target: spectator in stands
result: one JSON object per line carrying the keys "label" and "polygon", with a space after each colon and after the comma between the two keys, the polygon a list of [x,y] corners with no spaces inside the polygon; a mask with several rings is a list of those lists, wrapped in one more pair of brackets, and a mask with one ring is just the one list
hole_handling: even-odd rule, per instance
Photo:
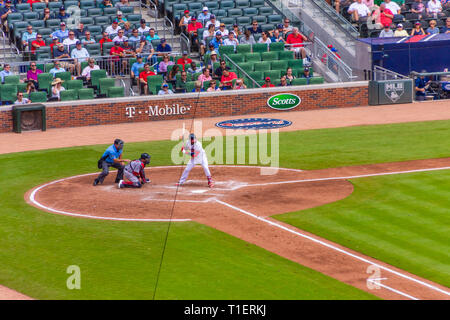
{"label": "spectator in stands", "polygon": [[26,86],[25,93],[29,94],[28,95],[32,92],[37,92],[36,87],[33,82],[28,82]]}
{"label": "spectator in stands", "polygon": [[141,19],[140,22],[140,27],[138,28],[138,32],[142,34],[146,32],[149,32],[150,28],[150,27],[146,25],[146,21],[145,19]]}
{"label": "spectator in stands", "polygon": [[225,60],[220,60],[220,62],[219,67],[218,67],[215,69],[213,77],[219,79],[219,81],[222,77],[225,70],[229,71],[230,69],[231,68],[227,66]]}
{"label": "spectator in stands", "polygon": [[53,49],[56,44],[56,46],[60,43],[58,37],[54,36],[53,38],[52,36],[52,43],[49,45],[51,50],[52,58],[53,56],[53,51],[54,51]]}
{"label": "spectator in stands", "polygon": [[124,30],[119,30],[116,36],[113,39],[112,38],[113,42],[117,42],[121,43],[129,39],[125,36],[124,35]]}
{"label": "spectator in stands", "polygon": [[173,94],[175,93],[173,91],[169,89],[169,85],[167,83],[163,83],[161,87],[161,90],[159,90],[158,95],[162,95]]}
{"label": "spectator in stands", "polygon": [[252,35],[254,34],[258,34],[262,33],[262,30],[260,26],[259,26],[257,21],[255,20],[252,21],[252,26],[246,30],[249,30]]}
{"label": "spectator in stands", "polygon": [[208,6],[207,8],[206,6],[202,8],[202,12],[198,15],[198,19],[204,26],[206,22],[210,20],[211,15],[208,10]]}
{"label": "spectator in stands", "polygon": [[283,21],[283,32],[285,36],[287,33],[292,32],[293,28],[290,24],[290,20],[287,18],[286,17]]}
{"label": "spectator in stands", "polygon": [[14,6],[13,7],[10,0],[6,0],[4,6],[1,6],[0,9],[0,16],[2,24],[7,33],[8,31],[9,33],[9,29],[7,21],[8,15],[17,11]]}
{"label": "spectator in stands", "polygon": [[81,39],[79,38],[84,37],[87,31],[84,27],[84,24],[80,22],[79,25],[79,27],[75,30],[74,30],[76,38]]}
{"label": "spectator in stands", "polygon": [[29,104],[32,102],[27,98],[25,98],[23,93],[21,92],[17,92],[17,100],[13,103],[16,105],[20,105]]}
{"label": "spectator in stands", "polygon": [[202,70],[196,66],[198,65],[193,61],[194,62],[191,62],[189,67],[187,71],[190,76],[191,79],[194,80],[194,76],[199,73],[202,73]]}
{"label": "spectator in stands", "polygon": [[210,52],[210,58],[207,64],[206,63],[206,67],[210,69],[211,73],[214,71],[214,63],[219,62],[216,51],[214,51],[214,50]]}
{"label": "spectator in stands", "polygon": [[84,37],[81,41],[83,45],[90,44],[92,44],[96,42],[95,39],[91,38],[91,34],[90,31],[86,31],[85,34],[85,39]]}
{"label": "spectator in stands", "polygon": [[394,18],[393,18],[395,21],[404,20],[403,14],[402,16],[401,13],[401,8],[396,2],[389,0],[384,0],[385,8],[389,9],[392,13],[394,16]]}
{"label": "spectator in stands", "polygon": [[203,32],[202,39],[202,43],[200,47],[200,53],[202,57],[206,52],[207,51],[206,49],[208,45],[209,47],[209,42],[207,45],[207,41],[209,37],[213,37],[215,34],[215,26],[213,25],[209,25],[209,27],[205,30]]}
{"label": "spectator in stands", "polygon": [[112,42],[112,39],[110,39],[109,35],[105,30],[102,34],[102,37],[99,41],[102,51],[103,49],[103,44],[106,42]]}
{"label": "spectator in stands", "polygon": [[121,1],[117,3],[116,2],[115,7],[119,9],[124,6],[130,6],[129,1],[127,0],[119,0]]}
{"label": "spectator in stands", "polygon": [[66,13],[65,8],[64,6],[61,6],[59,10],[59,12],[56,16],[56,19],[58,19],[62,21],[68,19],[70,16],[70,14]]}
{"label": "spectator in stands", "polygon": [[111,4],[111,0],[104,0],[100,3],[99,8],[105,9],[103,8],[109,7],[113,7],[112,2]]}
{"label": "spectator in stands", "polygon": [[215,16],[215,15],[211,14],[213,15],[210,15],[210,20],[204,24],[207,29],[209,25],[212,24],[214,25],[216,30],[218,30],[220,26],[220,21],[217,20]]}
{"label": "spectator in stands", "polygon": [[192,59],[188,57],[188,53],[187,51],[183,51],[183,53],[182,57],[177,60],[177,64],[181,65],[183,66],[183,70],[186,70],[185,65],[188,64],[192,63]]}
{"label": "spectator in stands", "polygon": [[74,59],[74,63],[76,67],[77,75],[81,75],[81,63],[86,61],[90,57],[89,53],[86,48],[83,48],[82,45],[81,41],[77,41],[75,49],[73,49],[71,53],[71,57]]}
{"label": "spectator in stands", "polygon": [[216,80],[211,80],[209,86],[207,90],[207,92],[217,91],[221,91],[221,89],[220,88],[216,86]]}
{"label": "spectator in stands", "polygon": [[258,39],[258,43],[263,43],[267,44],[267,47],[268,49],[271,42],[271,40],[268,35],[268,32],[263,31],[261,34],[261,36],[259,40]]}
{"label": "spectator in stands", "polygon": [[120,46],[120,42],[116,41],[115,43],[114,41],[114,46],[110,48],[111,64],[111,74],[113,77],[117,75],[123,76],[124,71],[126,62],[125,58],[124,60],[125,54],[124,49]]}
{"label": "spectator in stands", "polygon": [[271,83],[271,79],[270,77],[266,77],[265,79],[265,83],[261,86],[265,88],[268,87],[275,87],[275,85]]}
{"label": "spectator in stands", "polygon": [[36,38],[37,34],[37,33],[33,31],[33,27],[30,25],[28,25],[26,29],[26,32],[23,32],[21,40],[22,40],[22,46],[24,51],[28,51],[29,50],[28,46],[29,40],[34,39]]}
{"label": "spectator in stands", "polygon": [[163,59],[158,65],[158,74],[162,74],[164,78],[165,77],[167,72],[167,67],[170,65],[174,65],[174,62],[169,60],[169,55],[165,54],[164,56],[163,54]]}
{"label": "spectator in stands", "polygon": [[31,61],[29,70],[27,72],[26,76],[26,80],[29,84],[29,82],[33,83],[36,88],[38,88],[38,75],[42,73],[43,73],[43,71],[37,68],[36,62],[32,62]]}
{"label": "spectator in stands", "polygon": [[129,38],[132,34],[132,30],[131,25],[129,21],[128,21],[126,22],[125,22],[122,29],[124,32],[124,36],[128,37]]}
{"label": "spectator in stands", "polygon": [[[128,39],[126,39],[121,43],[121,47],[124,49],[125,57],[128,58],[134,58],[136,57],[136,53],[134,49],[129,43]],[[127,62],[128,64],[128,60],[127,58]]]}
{"label": "spectator in stands", "polygon": [[170,53],[172,50],[171,46],[168,44],[165,38],[162,38],[160,43],[157,47],[156,51],[157,51],[159,56],[165,55],[163,54],[165,53]]}
{"label": "spectator in stands", "polygon": [[240,44],[249,44],[251,45],[256,43],[256,42],[253,35],[249,29],[247,29],[244,31],[244,35],[240,40]]}
{"label": "spectator in stands", "polygon": [[203,81],[211,81],[212,79],[211,75],[210,74],[210,69],[209,69],[205,67],[204,69],[203,67],[202,74],[198,77],[198,81],[200,81],[203,86]]}
{"label": "spectator in stands", "polygon": [[192,44],[196,46],[197,47],[199,47],[198,32],[199,29],[203,28],[203,25],[199,22],[197,20],[195,16],[193,16],[190,21],[190,22],[187,27],[187,34],[188,34]]}
{"label": "spectator in stands", "polygon": [[154,28],[150,28],[149,31],[149,35],[147,35],[146,40],[151,42],[151,41],[160,39],[160,38],[156,33]]}
{"label": "spectator in stands", "polygon": [[152,71],[150,70],[150,66],[147,62],[144,66],[144,70],[139,74],[139,80],[141,91],[141,95],[143,91],[145,95],[148,95],[148,91],[147,78],[148,76],[152,76],[157,75]]}
{"label": "spectator in stands", "polygon": [[57,73],[63,72],[67,72],[66,71],[60,64],[60,61],[56,60],[55,59],[53,68],[49,70],[49,73],[51,73],[55,79]]}
{"label": "spectator in stands", "polygon": [[179,71],[179,67],[176,63],[166,75],[166,81],[170,83],[174,86],[175,86],[176,82],[176,76],[180,70]]}
{"label": "spectator in stands", "polygon": [[194,86],[194,90],[193,88],[192,92],[202,92],[204,91],[203,86],[201,81],[195,81]]}
{"label": "spectator in stands", "polygon": [[450,17],[447,17],[445,26],[442,27],[440,32],[443,33],[450,33]]}
{"label": "spectator in stands", "polygon": [[214,38],[210,41],[210,44],[213,44],[215,51],[219,51],[219,46],[223,45],[223,41],[221,32],[219,31],[217,31]]}
{"label": "spectator in stands", "polygon": [[428,17],[428,13],[427,13],[425,4],[421,1],[423,0],[416,0],[412,3],[411,8],[411,12],[415,14],[417,14],[416,15],[415,19],[420,20]]}
{"label": "spectator in stands", "polygon": [[222,90],[231,90],[233,87],[233,80],[237,79],[237,74],[225,68],[223,71],[220,81],[221,81],[221,84]]}
{"label": "spectator in stands", "polygon": [[380,32],[379,36],[380,38],[389,37],[394,37],[394,31],[390,28],[390,24],[386,23],[384,26],[383,30]]}
{"label": "spectator in stands", "polygon": [[286,43],[291,45],[290,50],[295,52],[296,57],[299,58],[305,59],[306,57],[306,52],[303,46],[303,42],[308,40],[307,37],[300,33],[298,28],[294,27],[292,33],[288,35],[286,42]]}
{"label": "spectator in stands", "polygon": [[348,9],[348,13],[352,15],[352,21],[357,22],[366,22],[371,13],[369,9],[366,5],[366,4],[362,3],[362,0],[358,0],[354,2],[353,2]]}
{"label": "spectator in stands", "polygon": [[430,17],[439,18],[445,17],[445,15],[442,11],[442,5],[440,1],[438,0],[432,0],[428,1],[426,10],[428,14]]}
{"label": "spectator in stands", "polygon": [[233,88],[234,90],[247,89],[247,87],[244,83],[243,79],[242,78],[238,78],[235,83],[234,87]]}
{"label": "spectator in stands", "polygon": [[393,12],[388,8],[387,9],[385,3],[381,3],[379,8],[380,12],[379,14],[380,16],[380,23],[383,27],[384,26],[387,24],[390,26],[392,23],[394,16]]}
{"label": "spectator in stands", "polygon": [[63,91],[65,91],[65,89],[62,85],[62,84],[64,81],[59,78],[56,78],[52,83],[52,95],[49,101],[59,101],[60,99],[60,93]]}
{"label": "spectator in stands", "polygon": [[307,80],[307,84],[309,84],[309,82],[312,77],[312,75],[311,75],[309,67],[304,67],[303,72],[301,76],[302,78],[306,78]]}
{"label": "spectator in stands", "polygon": [[60,29],[55,31],[50,35],[53,37],[57,37],[59,41],[60,42],[61,42],[66,38],[68,37],[69,32],[66,28],[66,24],[65,22],[61,22],[60,25]]}
{"label": "spectator in stands", "polygon": [[134,28],[136,29],[133,29],[131,34],[129,38],[127,39],[131,42],[136,43],[140,42],[141,38],[141,36],[139,34],[138,29]]}
{"label": "spectator in stands", "polygon": [[242,33],[238,25],[239,24],[234,24],[232,28],[231,33],[234,33],[234,36],[237,40],[242,34]]}
{"label": "spectator in stands", "polygon": [[75,45],[79,40],[75,37],[75,32],[73,31],[69,31],[68,36],[68,38],[64,39],[63,43],[66,47],[66,48],[70,55],[70,51],[71,49],[70,47],[71,45]]}
{"label": "spectator in stands", "polygon": [[35,3],[42,2],[39,0],[27,0],[26,3],[30,4],[30,9],[32,9],[32,4]]}
{"label": "spectator in stands", "polygon": [[435,34],[439,34],[439,28],[436,27],[437,23],[436,20],[431,20],[429,23],[429,27],[427,28],[426,33],[428,35]]}
{"label": "spectator in stands", "polygon": [[407,37],[409,36],[406,30],[403,29],[403,24],[399,23],[399,25],[398,23],[396,29],[394,33],[394,37]]}
{"label": "spectator in stands", "polygon": [[72,74],[74,71],[74,64],[73,64],[67,49],[65,47],[63,43],[59,43],[56,50],[53,51],[54,59],[59,60],[60,60],[60,64],[62,68],[69,69]]}
{"label": "spectator in stands", "polygon": [[91,78],[91,71],[96,70],[100,70],[100,68],[99,66],[95,64],[95,60],[93,58],[89,58],[88,61],[88,66],[87,66],[82,70],[81,77],[85,80],[89,82],[90,82]]}
{"label": "spectator in stands", "polygon": [[112,37],[118,34],[118,31],[122,29],[118,24],[118,23],[115,19],[112,23],[112,25],[107,27],[105,30],[108,34],[111,38]]}
{"label": "spectator in stands", "polygon": [[[431,82],[431,81],[428,77],[422,76],[416,78],[415,83],[416,100],[418,101],[422,101],[425,100],[427,90]],[[423,70],[422,69],[422,73],[424,73],[427,71]]]}
{"label": "spectator in stands", "polygon": [[117,15],[115,19],[115,20],[119,23],[117,24],[123,28],[124,24],[128,21],[127,20],[123,15],[122,11],[117,11]]}
{"label": "spectator in stands", "polygon": [[[277,42],[281,42],[285,43],[285,40],[282,34],[282,30],[281,33],[279,28],[278,28],[271,31],[269,31],[270,39],[272,43]],[[278,25],[281,26],[283,25]]]}
{"label": "spectator in stands", "polygon": [[292,82],[292,80],[296,78],[293,74],[293,72],[292,68],[288,67],[286,71],[286,82],[287,80],[288,84],[291,84]]}
{"label": "spectator in stands", "polygon": [[351,0],[335,0],[335,8],[338,14],[339,13],[340,15],[342,7],[343,11],[351,5],[353,1]]}
{"label": "spectator in stands", "polygon": [[46,21],[54,18],[53,14],[51,13],[50,9],[46,8],[45,7],[44,12],[42,19],[45,23]]}
{"label": "spectator in stands", "polygon": [[8,64],[4,64],[3,69],[4,70],[0,71],[0,75],[1,83],[4,83],[4,78],[8,76],[13,75],[13,73],[11,71],[11,66]]}
{"label": "spectator in stands", "polygon": [[236,46],[239,45],[239,41],[235,37],[235,33],[233,32],[229,32],[227,39],[226,39],[223,41],[224,45],[228,46],[232,46],[234,47],[234,51],[236,51]]}
{"label": "spectator in stands", "polygon": [[411,36],[424,35],[425,35],[425,32],[421,26],[421,24],[418,20],[414,25],[414,27],[411,31]]}
{"label": "spectator in stands", "polygon": [[140,68],[144,68],[145,65],[143,61],[143,57],[141,55],[137,55],[136,60],[131,67],[130,74],[131,78],[133,81],[134,84],[134,81],[138,81],[139,75],[139,70]]}
{"label": "spectator in stands", "polygon": [[176,87],[175,92],[179,93],[183,93],[186,92],[186,85],[188,81],[187,73],[186,71],[182,71],[180,77],[177,77],[176,82]]}
{"label": "spectator in stands", "polygon": [[215,33],[220,32],[222,35],[223,39],[228,36],[229,32],[230,31],[225,28],[226,27],[224,23],[222,21],[219,26],[219,30]]}
{"label": "spectator in stands", "polygon": [[191,18],[189,10],[185,10],[184,13],[184,14],[181,18],[179,22],[179,28],[180,28],[182,32],[186,32],[189,23],[190,23],[192,16]]}
{"label": "spectator in stands", "polygon": [[152,65],[157,63],[157,56],[155,55],[155,51],[152,44],[146,40],[145,36],[142,36],[139,45],[136,49],[136,53],[144,56],[147,55],[146,60],[147,62],[151,62]]}
{"label": "spectator in stands", "polygon": [[287,82],[287,79],[285,75],[283,75],[282,77],[281,75],[280,82],[278,85],[279,86],[288,86],[291,84]]}
{"label": "spectator in stands", "polygon": [[31,44],[31,52],[34,53],[35,53],[36,49],[46,46],[45,41],[43,39],[42,35],[38,33],[36,36],[36,38]]}

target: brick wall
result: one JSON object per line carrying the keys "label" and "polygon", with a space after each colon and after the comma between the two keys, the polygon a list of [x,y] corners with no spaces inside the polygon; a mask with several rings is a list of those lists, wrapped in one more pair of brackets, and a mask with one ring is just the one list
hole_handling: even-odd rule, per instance
{"label": "brick wall", "polygon": [[[149,121],[171,120],[175,119],[211,117],[277,112],[284,113],[293,111],[364,106],[368,106],[368,82],[358,82],[356,83],[316,85],[289,87],[285,89],[278,88],[215,92],[216,93],[201,93],[199,99],[196,93],[170,95],[163,99],[158,96],[134,97],[68,102],[47,103],[47,129],[56,128]],[[296,107],[287,111],[278,111],[267,106],[267,99],[278,93],[291,93],[301,97],[301,103]],[[0,132],[12,132],[12,107],[0,107]],[[282,117],[289,119],[288,115]]]}

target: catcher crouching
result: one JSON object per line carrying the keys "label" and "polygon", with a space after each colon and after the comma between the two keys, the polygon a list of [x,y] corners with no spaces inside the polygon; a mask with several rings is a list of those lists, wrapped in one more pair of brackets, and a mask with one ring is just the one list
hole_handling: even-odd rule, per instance
{"label": "catcher crouching", "polygon": [[146,165],[150,163],[151,156],[146,153],[142,153],[140,159],[135,160],[131,161],[128,165],[125,166],[124,171],[124,175],[127,180],[121,180],[118,184],[118,188],[141,188],[143,184],[151,182],[146,178],[144,169]]}

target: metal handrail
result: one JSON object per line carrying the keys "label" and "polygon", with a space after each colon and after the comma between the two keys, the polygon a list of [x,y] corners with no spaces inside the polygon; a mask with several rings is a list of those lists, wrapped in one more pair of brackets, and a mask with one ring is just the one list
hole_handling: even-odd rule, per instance
{"label": "metal handrail", "polygon": [[1,29],[3,28],[0,28],[1,34],[0,34],[3,40],[3,59],[5,62],[6,58],[6,51],[5,53],[6,47],[6,36],[3,30]]}
{"label": "metal handrail", "polygon": [[224,57],[233,65],[240,71],[248,78],[252,81],[253,85],[257,84],[255,85],[260,88],[261,88],[261,85],[255,80],[250,76],[249,76],[247,72],[245,71],[229,57],[225,54],[223,54],[223,58]]}
{"label": "metal handrail", "polygon": [[[174,32],[175,30],[173,24],[171,20],[166,17],[168,16],[164,16],[164,21],[169,23],[170,29],[168,29],[172,32],[170,32],[171,36],[171,42],[173,45],[174,37]],[[166,27],[167,27],[165,23],[163,24],[164,26],[164,34],[166,38]]]}
{"label": "metal handrail", "polygon": [[191,42],[189,38],[182,32],[181,34],[180,32],[180,47],[182,50],[180,51],[184,51],[183,48],[183,44],[185,45],[188,52],[189,56],[191,55]]}
{"label": "metal handrail", "polygon": [[[380,80],[400,79],[408,79],[408,77],[395,72],[385,68],[375,65],[373,71],[373,78],[375,81]],[[380,78],[378,76],[379,74]]]}
{"label": "metal handrail", "polygon": [[319,39],[315,38],[314,46],[313,47],[314,57],[323,63],[327,69],[329,71],[336,75],[340,81],[344,82],[348,81],[352,81],[358,77],[352,75],[352,69],[343,61],[339,58]]}

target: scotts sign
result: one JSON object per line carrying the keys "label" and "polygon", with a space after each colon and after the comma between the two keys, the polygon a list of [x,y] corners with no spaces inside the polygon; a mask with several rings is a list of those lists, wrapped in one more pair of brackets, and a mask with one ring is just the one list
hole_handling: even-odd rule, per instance
{"label": "scotts sign", "polygon": [[285,94],[278,94],[270,97],[267,101],[267,105],[272,108],[278,110],[288,110],[294,108],[300,104],[301,102],[301,98],[296,95],[287,93]]}

